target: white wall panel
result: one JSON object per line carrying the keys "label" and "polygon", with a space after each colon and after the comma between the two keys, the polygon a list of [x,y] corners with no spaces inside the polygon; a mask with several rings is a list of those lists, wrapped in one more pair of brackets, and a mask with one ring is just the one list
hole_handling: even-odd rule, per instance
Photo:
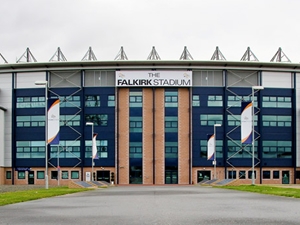
{"label": "white wall panel", "polygon": [[4,158],[5,142],[5,136],[4,132],[5,122],[4,115],[5,111],[1,109],[0,110],[0,167],[4,166],[5,162],[4,164]]}
{"label": "white wall panel", "polygon": [[40,86],[36,86],[35,83],[37,81],[46,80],[46,72],[31,72],[29,73],[17,73],[16,78],[16,82],[15,80],[16,86],[15,84],[16,88],[40,88]]}
{"label": "white wall panel", "polygon": [[299,136],[300,132],[300,97],[300,73],[297,73],[296,76],[296,166],[299,167],[300,167],[300,140]]}
{"label": "white wall panel", "polygon": [[277,72],[262,72],[262,86],[266,87],[266,88],[270,87],[271,88],[291,88],[292,86],[292,77],[291,73]]}
{"label": "white wall panel", "polygon": [[8,111],[3,112],[2,117],[3,115],[3,119],[2,121],[0,117],[1,124],[0,127],[4,127],[3,135],[1,132],[0,137],[2,143],[3,140],[4,144],[4,148],[2,150],[0,147],[0,166],[3,167],[11,167],[12,157],[12,153],[11,155],[12,150],[11,146],[12,136],[12,124],[11,126],[12,118],[12,74],[0,74],[0,106],[6,109]]}

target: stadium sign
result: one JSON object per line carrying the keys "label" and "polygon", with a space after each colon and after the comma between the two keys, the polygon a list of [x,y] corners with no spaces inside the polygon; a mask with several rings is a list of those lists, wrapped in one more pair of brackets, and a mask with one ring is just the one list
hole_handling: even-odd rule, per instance
{"label": "stadium sign", "polygon": [[142,87],[140,86],[147,87],[188,87],[192,86],[192,71],[116,71],[116,86],[119,87]]}

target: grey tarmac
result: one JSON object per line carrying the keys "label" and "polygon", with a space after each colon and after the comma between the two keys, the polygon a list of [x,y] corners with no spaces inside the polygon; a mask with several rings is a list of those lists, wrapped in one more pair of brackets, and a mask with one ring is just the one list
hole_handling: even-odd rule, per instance
{"label": "grey tarmac", "polygon": [[0,207],[0,224],[13,225],[54,225],[81,224],[92,225],[97,224],[148,225],[173,225],[190,224],[213,225],[300,225],[300,199],[282,197],[214,188],[190,185],[191,186],[149,186],[131,185],[129,186],[119,186],[103,189],[98,189],[90,191],[14,204]]}

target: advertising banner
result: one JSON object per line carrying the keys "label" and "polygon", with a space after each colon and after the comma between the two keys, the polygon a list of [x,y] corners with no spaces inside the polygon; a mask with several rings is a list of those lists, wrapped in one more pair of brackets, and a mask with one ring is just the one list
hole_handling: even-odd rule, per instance
{"label": "advertising banner", "polygon": [[60,100],[58,99],[49,99],[48,102],[48,141],[47,139],[48,144],[58,145],[59,143],[59,137],[60,123],[59,119],[60,115]]}
{"label": "advertising banner", "polygon": [[252,107],[252,102],[242,102],[241,123],[241,140],[242,144],[251,144],[252,142]]}
{"label": "advertising banner", "polygon": [[188,87],[192,86],[192,71],[158,71],[151,70],[147,71],[116,71],[116,86],[119,87]]}
{"label": "advertising banner", "polygon": [[215,142],[215,135],[213,134],[208,134],[207,137],[207,160],[214,160]]}

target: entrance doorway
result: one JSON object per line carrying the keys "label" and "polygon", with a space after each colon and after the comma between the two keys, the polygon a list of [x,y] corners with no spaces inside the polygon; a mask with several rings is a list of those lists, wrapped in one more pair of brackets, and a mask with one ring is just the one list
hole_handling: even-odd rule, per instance
{"label": "entrance doorway", "polygon": [[198,183],[204,180],[210,180],[211,178],[211,171],[201,170],[199,171],[197,171],[197,183]]}
{"label": "entrance doorway", "polygon": [[110,171],[102,170],[101,171],[97,171],[96,181],[105,181],[109,183],[110,183]]}
{"label": "entrance doorway", "polygon": [[142,179],[142,166],[132,166],[131,165],[129,173],[130,171],[129,183],[132,184],[142,184],[143,180]]}
{"label": "entrance doorway", "polygon": [[28,171],[28,184],[34,184],[34,171]]}
{"label": "entrance doorway", "polygon": [[167,166],[165,172],[165,184],[178,184],[178,167],[176,166]]}
{"label": "entrance doorway", "polygon": [[282,184],[289,184],[289,179],[290,181],[289,177],[290,179],[290,175],[289,171],[282,171]]}

